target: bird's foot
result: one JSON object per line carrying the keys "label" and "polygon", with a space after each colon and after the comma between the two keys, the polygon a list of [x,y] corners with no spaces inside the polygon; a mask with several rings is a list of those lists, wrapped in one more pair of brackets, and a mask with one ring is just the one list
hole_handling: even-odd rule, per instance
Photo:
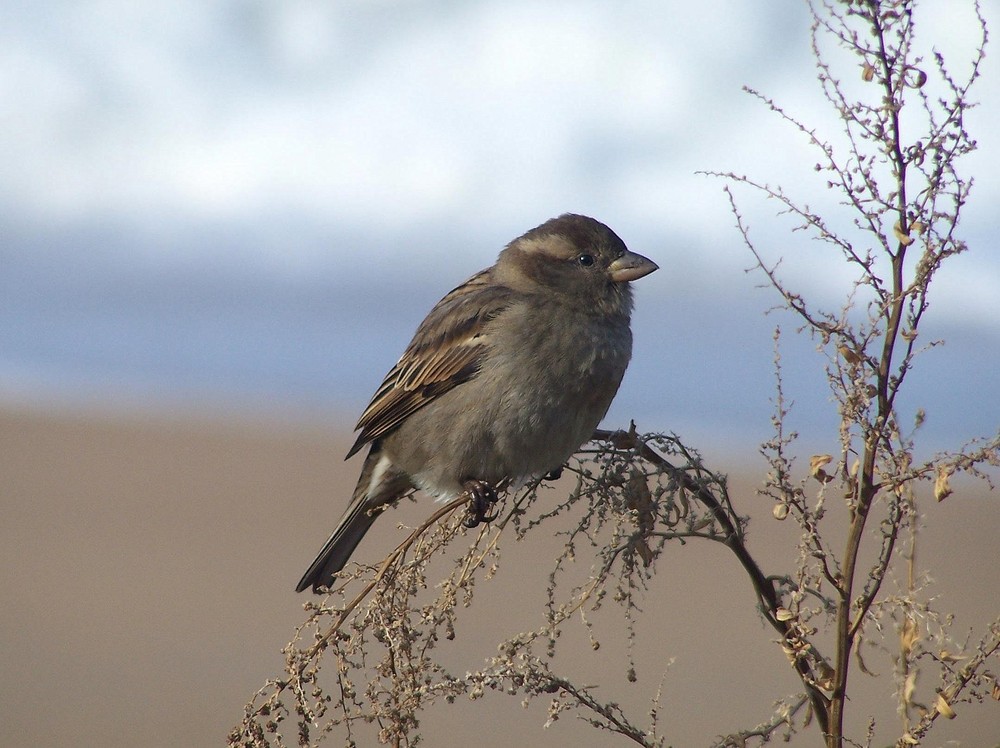
{"label": "bird's foot", "polygon": [[557,480],[561,477],[563,470],[563,465],[548,472],[543,476],[544,480],[552,481]]}
{"label": "bird's foot", "polygon": [[468,516],[463,523],[466,528],[472,529],[483,523],[487,523],[497,518],[498,514],[487,514],[498,499],[495,489],[488,482],[477,480],[468,480],[462,485],[471,496],[468,511]]}

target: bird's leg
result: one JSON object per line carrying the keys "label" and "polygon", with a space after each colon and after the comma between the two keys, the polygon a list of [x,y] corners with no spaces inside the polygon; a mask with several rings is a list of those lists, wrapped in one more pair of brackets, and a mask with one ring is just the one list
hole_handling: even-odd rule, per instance
{"label": "bird's leg", "polygon": [[557,480],[561,477],[563,470],[563,466],[560,466],[548,472],[543,476],[545,481],[546,480],[552,481]]}
{"label": "bird's leg", "polygon": [[479,480],[468,480],[463,483],[463,487],[471,496],[469,505],[468,516],[464,522],[465,527],[472,529],[484,522],[490,522],[497,518],[498,514],[488,515],[489,511],[498,499],[495,489],[489,483]]}

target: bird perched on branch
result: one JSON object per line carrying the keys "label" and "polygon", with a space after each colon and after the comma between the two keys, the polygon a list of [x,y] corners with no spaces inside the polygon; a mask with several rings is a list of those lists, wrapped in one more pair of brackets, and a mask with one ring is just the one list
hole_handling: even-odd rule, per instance
{"label": "bird perched on branch", "polygon": [[387,374],[358,423],[359,435],[347,457],[370,445],[356,489],[341,521],[297,586],[297,591],[327,587],[341,570],[379,513],[414,487],[445,500],[470,492],[472,524],[485,520],[498,482],[545,474],[558,469],[589,438],[609,408],[631,357],[630,316],[633,302],[630,282],[657,270],[655,262],[630,251],[609,227],[587,216],[568,214],[549,220],[514,240],[502,250],[495,264],[451,291],[431,310],[398,362]]}

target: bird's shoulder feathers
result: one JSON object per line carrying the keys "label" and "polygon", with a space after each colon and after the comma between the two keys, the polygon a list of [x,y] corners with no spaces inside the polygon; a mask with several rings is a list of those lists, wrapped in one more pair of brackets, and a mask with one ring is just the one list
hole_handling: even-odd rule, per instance
{"label": "bird's shoulder feathers", "polygon": [[480,272],[442,298],[420,325],[409,345],[397,363],[388,373],[359,420],[356,428],[360,434],[347,456],[352,456],[366,444],[388,433],[414,412],[456,386],[474,377],[490,344],[489,323],[515,300],[517,294],[506,286],[496,284],[492,268]]}

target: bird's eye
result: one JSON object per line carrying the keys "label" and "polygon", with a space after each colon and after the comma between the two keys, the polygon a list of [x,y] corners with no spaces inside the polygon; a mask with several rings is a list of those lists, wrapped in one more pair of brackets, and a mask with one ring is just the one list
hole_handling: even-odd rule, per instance
{"label": "bird's eye", "polygon": [[589,254],[583,253],[585,254],[580,254],[577,258],[577,262],[581,265],[587,267],[594,265],[595,260],[594,256]]}

